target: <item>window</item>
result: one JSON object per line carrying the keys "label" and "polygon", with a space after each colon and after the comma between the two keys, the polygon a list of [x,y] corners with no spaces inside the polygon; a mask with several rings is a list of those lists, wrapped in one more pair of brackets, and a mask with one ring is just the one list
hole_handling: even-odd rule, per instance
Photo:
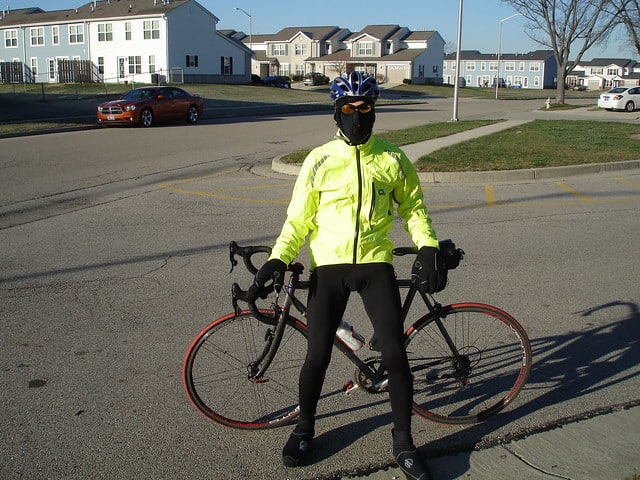
{"label": "window", "polygon": [[98,72],[100,75],[104,75],[104,57],[98,57]]}
{"label": "window", "polygon": [[298,43],[296,44],[295,45],[295,55],[298,56],[307,56],[307,44],[302,44]]}
{"label": "window", "polygon": [[34,28],[30,28],[30,32],[31,46],[40,46],[44,45],[44,27],[32,27]]}
{"label": "window", "polygon": [[271,55],[274,56],[286,56],[288,52],[288,45],[286,44],[275,44],[271,45]]}
{"label": "window", "polygon": [[591,73],[594,75],[602,75],[604,70],[603,69],[602,67],[596,67],[591,69]]}
{"label": "window", "polygon": [[128,57],[129,69],[129,74],[133,74],[135,73],[137,74],[142,73],[142,65],[141,56],[130,56]]}
{"label": "window", "polygon": [[540,71],[541,67],[539,62],[531,62],[530,65],[530,71],[536,71],[536,72]]}
{"label": "window", "polygon": [[535,87],[539,87],[540,85],[540,77],[538,76],[534,76],[533,80],[533,84]]}
{"label": "window", "polygon": [[60,39],[59,26],[52,26],[52,44],[55,45],[59,45],[60,43]]}
{"label": "window", "polygon": [[[419,65],[418,68],[418,77],[424,77],[425,72],[425,68],[424,65]],[[433,67],[437,69],[437,66],[435,66]]]}
{"label": "window", "polygon": [[149,55],[149,60],[148,58],[149,66],[149,73],[155,73],[156,69],[156,59],[155,55]]}
{"label": "window", "polygon": [[143,22],[143,27],[144,39],[159,39],[160,37],[159,24],[159,20],[148,20]]}
{"label": "window", "polygon": [[619,69],[617,68],[608,68],[607,71],[607,75],[610,76],[619,75]]}
{"label": "window", "polygon": [[489,65],[489,71],[496,71],[498,70],[498,66],[497,62],[490,62]]}
{"label": "window", "polygon": [[[433,65],[432,69],[432,73],[437,74],[438,74],[438,65]],[[422,70],[423,74],[418,76],[423,76],[424,74],[424,67],[422,64],[420,67]]]}
{"label": "window", "polygon": [[363,42],[358,42],[357,47],[357,55],[360,56],[372,56],[373,54],[373,42],[369,41],[361,41]]}
{"label": "window", "polygon": [[131,40],[132,38],[132,26],[131,22],[125,22],[125,40]]}
{"label": "window", "polygon": [[519,62],[519,71],[525,71],[525,62]]}
{"label": "window", "polygon": [[112,24],[110,23],[103,23],[98,25],[98,41],[101,42],[109,41],[113,41]]}
{"label": "window", "polygon": [[34,78],[37,78],[38,70],[38,61],[37,57],[32,57],[30,60],[30,64],[31,72]]}
{"label": "window", "polygon": [[305,74],[305,68],[304,64],[296,64],[295,69],[295,74],[301,76]]}
{"label": "window", "polygon": [[392,42],[388,41],[386,43],[385,49],[386,47],[386,51],[388,54],[392,54],[393,53],[392,48]]}
{"label": "window", "polygon": [[233,64],[233,57],[223,56],[221,58],[221,71],[223,75],[231,75],[233,72],[232,66]]}
{"label": "window", "polygon": [[196,55],[186,55],[186,67],[198,67],[198,56]]}
{"label": "window", "polygon": [[480,66],[480,70],[482,71],[486,71],[487,67],[486,62],[481,62]]}
{"label": "window", "polygon": [[476,69],[476,62],[473,62],[469,61],[464,63],[466,63],[466,70],[471,71],[475,71]]}
{"label": "window", "polygon": [[4,35],[5,41],[5,47],[9,48],[18,47],[18,41],[17,30],[7,30]]}
{"label": "window", "polygon": [[513,62],[506,62],[505,65],[505,70],[508,71],[515,71],[515,63]]}
{"label": "window", "polygon": [[80,24],[76,25],[69,25],[69,44],[80,44],[84,43],[84,25]]}

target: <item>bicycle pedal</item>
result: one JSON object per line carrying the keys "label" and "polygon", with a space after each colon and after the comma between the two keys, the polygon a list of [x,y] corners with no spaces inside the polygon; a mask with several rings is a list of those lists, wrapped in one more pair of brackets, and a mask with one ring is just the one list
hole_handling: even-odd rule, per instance
{"label": "bicycle pedal", "polygon": [[354,391],[358,389],[360,387],[352,380],[347,380],[343,385],[343,390],[345,394],[345,395],[349,395]]}

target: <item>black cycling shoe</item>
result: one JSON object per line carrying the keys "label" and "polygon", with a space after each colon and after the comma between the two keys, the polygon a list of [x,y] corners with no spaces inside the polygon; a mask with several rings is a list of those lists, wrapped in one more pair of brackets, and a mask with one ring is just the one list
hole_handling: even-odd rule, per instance
{"label": "black cycling shoe", "polygon": [[431,480],[432,478],[427,464],[413,443],[410,436],[405,434],[399,434],[393,430],[393,452],[396,462],[408,480]]}
{"label": "black cycling shoe", "polygon": [[283,464],[287,467],[295,467],[300,465],[310,448],[314,434],[313,430],[304,429],[297,425],[284,447],[282,453]]}
{"label": "black cycling shoe", "polygon": [[427,465],[417,449],[402,451],[395,455],[395,459],[398,465],[408,480],[430,480],[432,479]]}

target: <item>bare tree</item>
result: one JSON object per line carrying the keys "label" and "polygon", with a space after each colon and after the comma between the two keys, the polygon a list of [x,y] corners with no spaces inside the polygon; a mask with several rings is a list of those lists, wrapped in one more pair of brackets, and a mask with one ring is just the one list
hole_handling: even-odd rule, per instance
{"label": "bare tree", "polygon": [[[629,0],[626,4],[626,8],[623,8],[620,16],[628,37],[629,43],[640,56],[640,0]],[[613,0],[614,4],[617,0]]]}
{"label": "bare tree", "polygon": [[[564,103],[565,81],[567,76],[581,60],[585,52],[590,48],[606,39],[613,28],[622,22],[620,14],[630,0],[503,0],[526,18],[528,22],[525,28],[526,33],[531,39],[553,51],[558,69],[557,78],[556,103]],[[577,54],[570,58],[573,47],[577,50]]]}
{"label": "bare tree", "polygon": [[348,62],[346,61],[335,61],[328,64],[327,65],[330,69],[337,73],[337,75],[342,76],[347,73]]}

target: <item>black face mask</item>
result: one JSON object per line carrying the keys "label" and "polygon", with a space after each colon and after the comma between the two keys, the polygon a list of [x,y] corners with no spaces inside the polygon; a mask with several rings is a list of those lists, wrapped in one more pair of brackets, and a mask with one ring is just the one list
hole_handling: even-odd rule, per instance
{"label": "black face mask", "polygon": [[375,119],[375,111],[373,107],[369,113],[362,113],[356,110],[353,114],[343,114],[338,106],[333,116],[341,132],[349,141],[350,145],[359,145],[365,143],[371,135]]}

